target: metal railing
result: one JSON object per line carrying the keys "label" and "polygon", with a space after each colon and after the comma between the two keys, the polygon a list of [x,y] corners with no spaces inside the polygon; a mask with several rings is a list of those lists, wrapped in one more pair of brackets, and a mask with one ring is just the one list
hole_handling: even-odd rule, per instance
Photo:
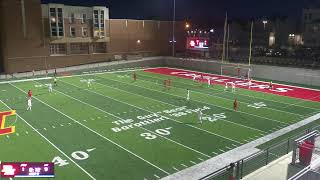
{"label": "metal railing", "polygon": [[229,180],[231,176],[236,180],[242,179],[242,178],[259,169],[260,168],[265,166],[277,159],[289,153],[293,150],[293,143],[296,138],[308,133],[314,130],[319,130],[320,126],[318,126],[308,129],[282,141],[266,149],[262,150],[258,152],[231,164],[204,177],[200,180]]}

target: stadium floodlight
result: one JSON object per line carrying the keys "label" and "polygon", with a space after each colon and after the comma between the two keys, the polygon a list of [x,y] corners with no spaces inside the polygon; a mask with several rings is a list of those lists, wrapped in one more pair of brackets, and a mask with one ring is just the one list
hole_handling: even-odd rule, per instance
{"label": "stadium floodlight", "polygon": [[264,30],[266,28],[266,24],[269,22],[267,20],[263,20],[262,22],[264,25]]}

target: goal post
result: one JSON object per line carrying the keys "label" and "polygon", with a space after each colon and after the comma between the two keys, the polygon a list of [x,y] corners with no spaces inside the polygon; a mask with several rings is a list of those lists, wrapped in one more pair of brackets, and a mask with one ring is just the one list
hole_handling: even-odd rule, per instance
{"label": "goal post", "polygon": [[222,63],[221,66],[221,75],[229,76],[244,79],[248,79],[252,78],[252,70],[250,65],[244,64],[226,63]]}

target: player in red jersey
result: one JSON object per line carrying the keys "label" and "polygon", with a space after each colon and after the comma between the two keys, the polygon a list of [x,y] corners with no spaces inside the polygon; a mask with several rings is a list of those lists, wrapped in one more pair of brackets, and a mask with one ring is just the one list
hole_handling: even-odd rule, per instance
{"label": "player in red jersey", "polygon": [[172,82],[171,79],[168,79],[168,89],[170,90]]}
{"label": "player in red jersey", "polygon": [[167,80],[164,80],[163,85],[165,90],[166,88],[167,90]]}
{"label": "player in red jersey", "polygon": [[30,89],[28,92],[28,98],[31,99],[32,97],[32,91]]}
{"label": "player in red jersey", "polygon": [[136,81],[137,79],[137,75],[135,71],[133,74],[133,80]]}
{"label": "player in red jersey", "polygon": [[237,97],[234,101],[233,105],[234,111],[237,111],[238,110],[238,106]]}

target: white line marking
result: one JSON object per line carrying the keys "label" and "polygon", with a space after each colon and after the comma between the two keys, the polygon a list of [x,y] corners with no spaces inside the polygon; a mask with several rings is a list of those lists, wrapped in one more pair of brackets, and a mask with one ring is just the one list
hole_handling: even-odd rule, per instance
{"label": "white line marking", "polygon": [[239,147],[237,145],[233,144],[232,145],[232,146],[237,147]]}
{"label": "white line marking", "polygon": [[42,128],[46,131],[48,130],[46,128]]}
{"label": "white line marking", "polygon": [[[85,90],[101,96],[106,97],[111,99],[128,105],[137,108],[136,111],[140,111],[137,109],[140,109],[144,111],[147,111],[151,113],[155,113],[154,112],[144,109],[128,103],[118,100],[108,96],[102,94],[97,92],[85,89]],[[204,129],[199,128],[195,126],[189,124],[185,124],[188,126],[199,130],[202,131],[206,132],[213,135],[218,136],[225,139],[241,144],[240,142],[218,134],[208,131]],[[183,122],[164,116],[161,117],[165,117],[180,124]],[[69,84],[72,86],[79,88],[80,88],[79,86],[63,81],[64,83]],[[96,83],[99,84],[101,83]],[[164,103],[163,101],[162,103]]]}
{"label": "white line marking", "polygon": [[233,149],[235,149],[227,146],[225,147],[230,150]]}
{"label": "white line marking", "polygon": [[221,152],[225,152],[225,150],[219,149]]}
{"label": "white line marking", "polygon": [[197,158],[201,161],[203,161],[205,160],[201,158]]}
{"label": "white line marking", "polygon": [[[85,173],[92,179],[95,180],[95,178],[89,173],[78,164],[71,158],[67,155],[54,144],[48,139],[43,135],[36,129],[31,125],[23,118],[18,114],[16,115],[21,119],[36,132],[43,138],[51,145],[55,148],[62,154],[67,158],[79,168]],[[0,99],[0,103],[1,101],[7,108],[12,109],[9,106],[2,101]]]}
{"label": "white line marking", "polygon": [[[258,117],[263,119],[267,119],[268,120],[273,121],[284,124],[288,124],[281,121],[276,120],[265,117],[263,117],[258,115],[252,114],[245,112],[242,111],[238,111],[238,112],[252,116]],[[181,98],[185,98],[186,97],[179,96],[174,94],[168,93],[161,91],[152,89],[145,87],[138,86],[136,85],[132,85],[135,86],[157,92],[170,95],[171,96],[173,96]],[[223,109],[230,110],[234,110],[232,109],[221,106],[213,104],[205,103],[207,102],[202,102],[198,100],[192,100],[200,103],[206,104],[210,106],[215,106]],[[98,83],[96,84],[100,84],[104,86],[109,87],[105,85],[100,83]],[[99,76],[98,76],[99,77],[103,79],[107,79]],[[148,82],[150,81],[146,81],[144,82]],[[116,81],[118,80],[113,80]],[[154,82],[149,82],[152,83]],[[144,81],[143,79],[142,81]],[[118,82],[120,82],[119,80]],[[128,84],[127,82],[126,84]],[[124,91],[123,89],[122,91]],[[136,93],[135,95],[137,95]],[[158,101],[157,99],[156,101]],[[162,103],[164,103],[163,101]]]}
{"label": "white line marking", "polygon": [[186,164],[180,164],[186,168],[189,166],[184,165]]}
{"label": "white line marking", "polygon": [[90,152],[96,149],[97,148],[93,148],[91,149],[87,149],[87,152]]}
{"label": "white line marking", "polygon": [[[77,121],[71,117],[62,112],[48,104],[42,101],[36,97],[34,97],[35,99],[49,107],[56,111],[75,122],[76,123],[87,129],[95,134],[108,141],[124,150],[131,154],[147,163],[152,166],[156,168],[169,175],[169,174],[171,174],[166,171],[155,165],[148,161],[144,159],[138,155],[134,153],[120,145],[109,139],[95,131],[88,127]],[[10,83],[10,85],[11,85],[19,90],[24,93],[25,93],[24,91],[14,85]]]}
{"label": "white line marking", "polygon": [[[268,101],[279,103],[283,104],[292,105],[292,103],[288,103],[279,101],[271,100],[272,99],[267,99],[259,97],[252,96],[244,94],[237,94],[243,96],[250,97],[263,100]],[[295,104],[294,106],[310,109],[317,110],[317,109],[311,107],[307,107],[298,105]],[[145,76],[156,79],[160,79],[162,80],[161,78],[153,77],[155,76],[143,75]],[[179,83],[189,85],[189,86],[192,85],[184,82],[183,82],[179,82]],[[181,78],[177,76],[172,76],[177,78],[180,79],[187,79],[185,78]],[[271,95],[275,95],[280,96],[282,95],[274,94],[271,93]],[[310,89],[312,90],[316,90],[317,89]],[[261,92],[259,91],[254,91],[257,92]],[[207,73],[205,74],[209,74],[211,73]],[[212,74],[210,75],[214,75],[216,74]],[[232,92],[228,92],[226,93],[230,93]],[[283,96],[281,97],[285,97],[287,96]],[[304,100],[306,99],[302,99],[300,100]],[[318,90],[316,91],[320,91],[320,90]],[[171,75],[166,75],[169,76]],[[260,82],[262,82],[261,80]],[[276,84],[275,82],[274,84]],[[287,86],[289,86],[288,84]],[[301,88],[300,86],[299,88]],[[306,101],[308,101],[307,99]],[[312,100],[311,102],[313,102]]]}
{"label": "white line marking", "polygon": [[179,169],[177,169],[177,168],[173,166],[172,168],[177,171],[179,171]]}
{"label": "white line marking", "polygon": [[191,163],[195,165],[196,163],[194,161],[190,161]]}
{"label": "white line marking", "polygon": [[[77,101],[87,105],[96,109],[100,111],[110,115],[119,119],[124,120],[124,119],[120,117],[101,109],[90,104],[82,101],[69,95],[65,94],[64,93],[57,90],[54,91],[58,91],[57,92],[71,98]],[[198,153],[205,156],[210,158],[211,156],[208,155],[192,148],[180,143],[173,140],[162,135],[158,134],[156,135],[159,136],[167,140],[183,147],[190,150]],[[138,127],[153,134],[155,134],[154,132],[147,129],[143,127]],[[67,82],[63,81],[64,82],[67,84],[69,84],[75,87],[79,87],[77,86]],[[140,109],[142,109],[133,105],[129,105]],[[94,91],[88,90],[87,91],[95,93]],[[125,104],[130,104],[120,101],[117,102],[121,102]],[[110,97],[110,99],[116,100],[114,99]],[[107,96],[101,95],[102,96],[106,97]],[[144,111],[146,111],[145,109]]]}
{"label": "white line marking", "polygon": [[19,133],[16,133],[17,136],[19,136]]}
{"label": "white line marking", "polygon": [[159,179],[161,178],[158,176],[159,175],[154,174],[154,176]]}
{"label": "white line marking", "polygon": [[218,153],[214,152],[212,152],[213,154],[218,155]]}
{"label": "white line marking", "polygon": [[28,134],[29,134],[27,130],[25,133]]}
{"label": "white line marking", "polygon": [[55,129],[55,126],[52,126],[53,129]]}
{"label": "white line marking", "polygon": [[62,127],[65,125],[61,124],[59,125]]}
{"label": "white line marking", "polygon": [[243,140],[248,143],[252,141],[247,140]]}

